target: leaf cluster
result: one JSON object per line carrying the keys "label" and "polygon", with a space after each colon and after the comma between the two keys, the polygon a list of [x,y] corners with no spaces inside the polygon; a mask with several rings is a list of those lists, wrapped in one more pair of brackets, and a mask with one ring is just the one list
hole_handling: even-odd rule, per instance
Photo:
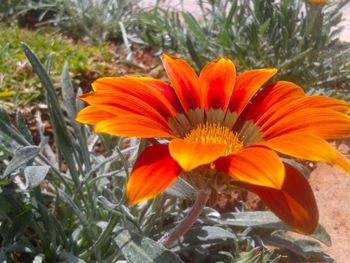
{"label": "leaf cluster", "polygon": [[98,0],[94,1],[86,0],[20,0],[7,2],[7,9],[10,5],[14,17],[16,17],[21,25],[32,27],[39,27],[51,25],[59,28],[60,32],[64,33],[77,40],[88,40],[94,43],[100,43],[107,40],[120,41],[122,38],[122,28],[128,28],[134,17],[140,10],[137,4],[139,0]]}
{"label": "leaf cluster", "polygon": [[339,42],[339,34],[342,29],[339,25],[342,18],[341,11],[347,1],[332,2],[324,6],[312,5],[303,0],[292,0],[270,1],[258,0],[254,1],[230,0],[207,1],[199,0],[195,12],[179,11],[170,8],[162,8],[158,6],[147,12],[143,13],[138,17],[141,23],[136,23],[135,30],[139,41],[167,52],[175,53],[192,60],[199,71],[208,61],[221,56],[226,56],[232,58],[240,71],[255,68],[274,67],[279,70],[278,79],[288,80],[296,83],[308,90],[316,90],[323,93],[334,91],[339,91],[343,97],[348,96],[350,72],[349,62],[350,58],[350,45]]}

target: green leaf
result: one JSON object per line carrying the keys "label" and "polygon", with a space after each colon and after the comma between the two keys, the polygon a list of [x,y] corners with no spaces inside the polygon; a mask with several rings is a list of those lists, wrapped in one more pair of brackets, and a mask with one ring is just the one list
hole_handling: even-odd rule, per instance
{"label": "green leaf", "polygon": [[80,161],[75,158],[76,150],[74,147],[72,139],[69,133],[68,128],[65,122],[63,113],[60,107],[59,101],[54,87],[52,82],[48,74],[43,67],[39,60],[30,48],[26,44],[22,43],[23,49],[28,59],[32,65],[35,72],[41,80],[42,84],[46,91],[48,106],[55,136],[56,142],[58,148],[61,152],[63,157],[69,168],[70,173],[74,182],[76,186],[79,186],[78,172],[77,172],[75,159],[78,163]]}
{"label": "green leaf", "polygon": [[238,240],[235,234],[222,228],[215,226],[202,226],[198,227],[195,227],[191,229],[187,232],[183,238],[183,241],[192,245],[196,243],[212,243],[229,241]]}
{"label": "green leaf", "polygon": [[64,262],[71,263],[85,263],[85,261],[77,257],[70,253],[66,252],[62,252],[59,256],[61,260],[64,260]]}
{"label": "green leaf", "polygon": [[77,113],[77,103],[76,96],[74,92],[72,80],[69,74],[69,70],[67,62],[65,63],[62,71],[61,78],[62,93],[63,101],[66,110],[69,118],[69,121],[74,130],[76,136],[79,142],[76,148],[79,152],[79,156],[83,160],[87,170],[91,170],[91,166],[89,156],[89,151],[86,143],[87,139],[81,129],[81,125],[76,122],[75,117]]}
{"label": "green leaf", "polygon": [[10,119],[7,113],[4,109],[0,107],[0,120],[6,124],[9,125],[11,125]]}
{"label": "green leaf", "polygon": [[34,144],[31,134],[28,129],[27,125],[23,116],[22,112],[18,110],[16,113],[16,119],[17,127],[19,131],[29,143]]}
{"label": "green leaf", "polygon": [[24,170],[24,175],[26,180],[26,184],[30,189],[35,187],[39,185],[42,180],[44,180],[47,174],[50,169],[50,166],[27,166]]}
{"label": "green leaf", "polygon": [[16,148],[14,150],[13,147],[16,144],[24,145],[28,145],[29,144],[16,128],[11,124],[9,117],[4,109],[0,107],[0,144],[4,144],[9,151],[13,152]]}
{"label": "green leaf", "polygon": [[9,233],[8,242],[12,242],[13,239],[23,234],[23,233],[31,223],[33,216],[32,211],[25,211],[15,217],[9,230]]}
{"label": "green leaf", "polygon": [[318,225],[318,226],[314,232],[311,236],[315,239],[319,241],[328,246],[331,246],[332,244],[331,238],[329,234],[328,234],[326,230],[322,225]]}
{"label": "green leaf", "polygon": [[271,236],[263,238],[263,242],[267,245],[271,245],[286,249],[306,259],[311,259],[324,262],[324,250],[319,243],[311,240],[298,239],[285,235],[284,235],[283,231],[275,231]]}
{"label": "green leaf", "polygon": [[88,223],[84,214],[81,212],[79,208],[67,194],[63,191],[59,189],[58,191],[59,197],[76,215],[79,219],[83,225],[87,226],[88,224]]}
{"label": "green leaf", "polygon": [[188,12],[183,12],[182,15],[188,27],[194,38],[195,38],[203,44],[207,42],[207,37],[202,30],[195,18]]}
{"label": "green leaf", "polygon": [[115,235],[114,240],[118,246],[121,250],[124,256],[128,262],[139,263],[152,263],[156,262],[163,263],[163,262],[170,263],[178,263],[183,262],[178,256],[170,251],[164,248],[156,242],[146,237],[143,237],[134,233],[132,233],[126,229],[118,228],[116,236]]}
{"label": "green leaf", "polygon": [[64,105],[71,122],[74,122],[74,120],[76,113],[76,104],[74,91],[72,82],[71,78],[69,74],[69,70],[67,62],[64,65],[61,76],[62,95],[64,104]]}
{"label": "green leaf", "polygon": [[0,262],[8,262],[8,260],[6,251],[0,251]]}
{"label": "green leaf", "polygon": [[[32,244],[28,243],[20,242],[21,241],[14,243],[6,247],[6,252],[9,253],[16,252],[23,253],[27,253],[32,254],[36,253],[36,249]],[[2,262],[1,260],[0,262]]]}
{"label": "green leaf", "polygon": [[12,138],[7,135],[0,132],[0,161],[5,160],[12,156],[13,156],[14,152],[19,148],[19,146]]}
{"label": "green leaf", "polygon": [[182,178],[178,178],[167,190],[166,188],[166,193],[184,199],[189,199],[194,200],[196,196],[196,190],[189,184],[184,180]]}
{"label": "green leaf", "polygon": [[3,176],[0,176],[0,178],[2,178],[6,177],[16,170],[32,160],[38,155],[40,151],[39,147],[35,146],[26,146],[21,148],[16,151],[14,156],[5,170]]}
{"label": "green leaf", "polygon": [[[272,213],[268,211],[258,211],[254,212],[235,212],[222,214],[218,219],[216,215],[213,219],[214,222],[218,222],[222,225],[226,225],[240,227],[250,227],[259,229],[276,230],[284,230],[288,231],[297,232],[295,230],[289,227],[285,224],[277,217]],[[329,235],[323,227],[320,224],[311,236],[313,238],[329,246],[331,245],[331,239]]]}
{"label": "green leaf", "polygon": [[187,34],[186,37],[186,43],[188,51],[192,59],[195,63],[198,69],[200,69],[204,67],[205,66],[205,62],[197,52],[189,34]]}

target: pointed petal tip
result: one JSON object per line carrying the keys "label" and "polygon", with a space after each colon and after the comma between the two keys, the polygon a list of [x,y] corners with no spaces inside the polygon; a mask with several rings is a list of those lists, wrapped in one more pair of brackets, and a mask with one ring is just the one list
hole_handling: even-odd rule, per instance
{"label": "pointed petal tip", "polygon": [[250,185],[249,188],[260,196],[261,200],[269,207],[271,211],[289,226],[301,233],[306,234],[310,234],[314,232],[317,227],[319,219],[319,213],[315,197],[311,188],[306,178],[297,169],[285,163],[286,174],[285,179],[282,189],[279,190],[268,187],[263,187],[255,185]]}
{"label": "pointed petal tip", "polygon": [[79,99],[80,100],[86,103],[89,103],[87,101],[88,97],[95,95],[94,94],[94,92],[90,92],[83,94],[78,97]]}
{"label": "pointed petal tip", "polygon": [[[137,199],[135,195],[130,194],[130,190],[127,190],[126,195],[128,203],[129,206],[131,207],[135,206],[143,201],[147,201],[148,199],[152,199],[150,198],[144,198],[142,199],[138,198]],[[129,184],[128,182],[127,189],[129,189]]]}
{"label": "pointed petal tip", "polygon": [[277,68],[266,68],[266,70],[270,71],[270,72],[275,74],[279,71],[278,70]]}
{"label": "pointed petal tip", "polygon": [[180,59],[174,55],[169,54],[167,53],[163,53],[161,59],[164,60],[171,60]]}

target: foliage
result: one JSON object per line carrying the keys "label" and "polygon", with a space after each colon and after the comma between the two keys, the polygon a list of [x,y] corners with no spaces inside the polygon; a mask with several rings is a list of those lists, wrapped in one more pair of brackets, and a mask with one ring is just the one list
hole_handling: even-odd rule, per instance
{"label": "foliage", "polygon": [[18,4],[20,0],[2,0],[0,3],[0,21],[6,21],[13,17],[16,12],[15,8]]}
{"label": "foliage", "polygon": [[135,27],[139,41],[167,52],[173,52],[191,57],[198,69],[202,68],[208,61],[218,57],[225,56],[233,58],[239,70],[267,67],[275,67],[279,69],[278,79],[289,80],[298,84],[309,90],[316,90],[324,93],[334,89],[342,91],[342,96],[348,96],[350,73],[349,69],[350,53],[350,46],[340,42],[338,38],[340,30],[339,24],[341,20],[341,9],[347,1],[335,2],[322,6],[309,5],[303,0],[293,0],[271,1],[259,0],[247,2],[240,0],[232,1],[228,0],[208,1],[199,0],[197,7],[196,17],[187,11],[178,12],[171,9],[156,7],[149,12],[140,15],[140,21]]}
{"label": "foliage", "polygon": [[97,0],[93,1],[89,0],[57,0],[53,1],[49,0],[18,0],[16,4],[12,4],[15,14],[19,20],[20,24],[31,26],[53,25],[58,27],[60,32],[64,33],[77,40],[87,39],[95,43],[100,43],[106,40],[122,40],[122,31],[129,27],[135,16],[140,10],[137,5],[139,0]]}
{"label": "foliage", "polygon": [[60,71],[65,61],[69,63],[70,69],[74,76],[83,75],[88,75],[92,73],[96,75],[109,75],[111,68],[114,55],[110,47],[106,44],[95,46],[82,43],[78,45],[71,40],[64,37],[51,29],[38,33],[25,29],[21,29],[16,26],[9,27],[5,24],[0,23],[0,103],[8,102],[7,106],[16,105],[16,107],[27,105],[33,101],[43,98],[43,92],[40,88],[40,82],[35,76],[22,51],[19,43],[24,40],[34,48],[39,51],[38,55],[40,59],[44,59],[47,53],[51,53],[54,62],[51,68],[50,74],[54,77],[53,81],[55,84],[59,83],[59,79]]}
{"label": "foliage", "polygon": [[[67,64],[64,65],[61,80],[61,100],[48,74],[51,63],[50,57],[45,69],[27,45],[22,45],[25,53],[39,78],[45,90],[47,104],[55,139],[55,148],[43,133],[43,129],[39,114],[37,121],[40,138],[39,144],[35,145],[21,112],[17,112],[14,125],[5,111],[0,110],[0,212],[1,260],[12,258],[22,262],[25,258],[39,262],[115,262],[121,259],[126,259],[131,262],[181,262],[191,260],[198,262],[277,262],[281,251],[292,255],[302,262],[308,259],[323,261],[325,257],[317,242],[309,241],[291,240],[283,236],[284,231],[292,231],[269,212],[238,212],[222,214],[211,208],[207,208],[195,225],[171,250],[166,250],[155,242],[185,216],[186,207],[180,197],[184,191],[188,195],[193,189],[180,190],[185,184],[179,181],[168,193],[134,207],[128,207],[125,198],[125,184],[132,165],[138,153],[147,145],[148,141],[104,136],[99,137],[91,132],[90,128],[75,122],[74,118],[77,111],[82,107],[73,90]],[[320,226],[312,237],[328,245],[331,239]],[[274,250],[265,248],[264,244],[272,244],[280,250]],[[99,154],[101,147],[105,155]]]}

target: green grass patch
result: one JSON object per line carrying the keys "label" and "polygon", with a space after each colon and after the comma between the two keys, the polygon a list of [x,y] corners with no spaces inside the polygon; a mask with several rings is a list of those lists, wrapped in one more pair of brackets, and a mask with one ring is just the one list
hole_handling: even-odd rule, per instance
{"label": "green grass patch", "polygon": [[[60,82],[60,76],[64,62],[67,61],[69,65],[69,69],[73,76],[82,76],[91,75],[91,71],[98,75],[103,75],[110,70],[114,56],[112,49],[108,44],[93,45],[81,42],[77,43],[58,33],[52,28],[39,31],[33,31],[20,28],[14,25],[10,26],[0,22],[0,103],[9,106],[21,107],[43,98],[43,90],[38,78],[34,74],[30,65],[21,48],[20,43],[24,42],[30,45],[35,51],[42,62],[46,62],[49,54],[53,60],[50,73],[56,85]],[[76,85],[80,85],[78,80]]]}

